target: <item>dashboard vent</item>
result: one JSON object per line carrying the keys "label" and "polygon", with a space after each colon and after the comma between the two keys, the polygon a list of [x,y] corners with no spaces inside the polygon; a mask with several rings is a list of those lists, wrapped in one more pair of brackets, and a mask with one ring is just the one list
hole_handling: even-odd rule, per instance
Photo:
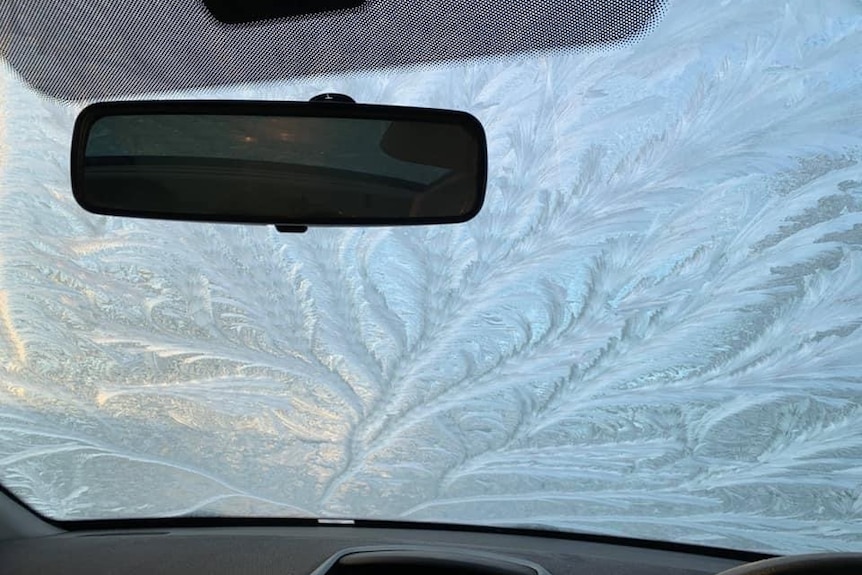
{"label": "dashboard vent", "polygon": [[481,552],[470,552],[460,548],[422,547],[406,547],[389,546],[357,548],[343,550],[333,556],[312,573],[312,575],[402,575],[407,572],[413,575],[436,575],[443,571],[448,575],[550,575],[547,571],[539,565],[523,560],[500,555]]}

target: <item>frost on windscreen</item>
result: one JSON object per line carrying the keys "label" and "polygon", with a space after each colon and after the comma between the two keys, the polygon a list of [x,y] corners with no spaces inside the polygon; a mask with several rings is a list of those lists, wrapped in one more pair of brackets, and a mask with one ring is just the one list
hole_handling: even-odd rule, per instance
{"label": "frost on windscreen", "polygon": [[68,185],[68,142],[76,109],[36,97],[6,71],[2,87],[0,231],[0,481],[42,513],[61,519],[179,515],[345,516],[546,527],[793,553],[817,549],[862,549],[862,66],[862,7],[851,2],[749,2],[674,4],[653,35],[623,51],[530,58],[191,94],[206,97],[305,99],[326,90],[348,93],[359,101],[467,109],[486,125],[490,148],[490,187],[484,211],[469,224],[442,227],[325,230],[290,236],[267,228],[138,221],[88,215],[74,204]]}

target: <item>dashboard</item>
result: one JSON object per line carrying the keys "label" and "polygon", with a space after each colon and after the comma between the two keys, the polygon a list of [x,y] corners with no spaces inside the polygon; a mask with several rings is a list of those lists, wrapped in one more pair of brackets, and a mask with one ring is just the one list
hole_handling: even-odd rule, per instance
{"label": "dashboard", "polygon": [[117,573],[127,574],[230,574],[249,573],[291,575],[390,575],[407,572],[413,575],[442,571],[456,575],[528,575],[586,575],[685,575],[718,573],[756,558],[706,556],[686,550],[659,549],[558,537],[460,530],[380,528],[342,525],[278,527],[190,527],[78,531],[0,542],[0,573],[78,574]]}

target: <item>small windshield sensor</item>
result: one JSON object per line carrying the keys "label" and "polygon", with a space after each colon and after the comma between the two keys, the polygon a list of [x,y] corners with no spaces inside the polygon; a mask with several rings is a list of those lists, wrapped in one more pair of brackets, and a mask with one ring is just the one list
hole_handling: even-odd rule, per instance
{"label": "small windshield sensor", "polygon": [[226,24],[239,24],[265,20],[300,16],[317,13],[355,8],[363,4],[365,0],[295,0],[291,1],[277,0],[204,0],[204,4],[216,19]]}

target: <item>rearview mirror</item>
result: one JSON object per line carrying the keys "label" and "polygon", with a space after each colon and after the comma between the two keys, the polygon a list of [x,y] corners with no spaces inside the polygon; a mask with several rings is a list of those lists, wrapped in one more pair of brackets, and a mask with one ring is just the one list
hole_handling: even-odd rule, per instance
{"label": "rearview mirror", "polygon": [[165,101],[100,103],[85,108],[78,117],[73,138],[71,168],[73,194],[82,208],[97,214],[150,218],[298,226],[317,225],[399,225],[459,223],[477,215],[484,201],[487,167],[487,151],[484,131],[479,121],[467,113],[443,110],[325,102],[258,102]]}

